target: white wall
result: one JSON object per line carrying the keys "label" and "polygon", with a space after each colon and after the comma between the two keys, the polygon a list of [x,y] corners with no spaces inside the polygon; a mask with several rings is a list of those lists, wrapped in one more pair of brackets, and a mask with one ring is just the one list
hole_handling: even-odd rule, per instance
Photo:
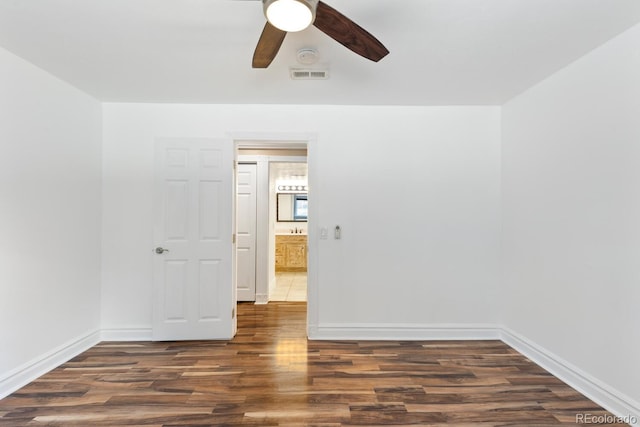
{"label": "white wall", "polygon": [[94,99],[6,51],[0,48],[0,182],[0,361],[0,396],[39,372],[32,362],[50,356],[55,358],[55,352],[90,336],[99,329],[101,180],[101,105]]}
{"label": "white wall", "polygon": [[500,175],[500,108],[489,107],[401,107],[192,105],[104,104],[104,162],[103,281],[102,320],[104,329],[149,328],[151,324],[152,232],[151,227],[154,138],[164,136],[196,137],[223,136],[230,132],[249,133],[312,132],[318,136],[310,154],[310,186],[317,212],[316,225],[342,226],[343,240],[310,241],[310,251],[317,253],[319,289],[319,324],[337,326],[396,324],[494,323],[498,317],[493,302],[499,278]]}
{"label": "white wall", "polygon": [[640,230],[640,26],[636,26],[505,105],[503,111],[503,178],[504,322],[506,326],[571,365],[604,388],[613,390],[640,410]]}

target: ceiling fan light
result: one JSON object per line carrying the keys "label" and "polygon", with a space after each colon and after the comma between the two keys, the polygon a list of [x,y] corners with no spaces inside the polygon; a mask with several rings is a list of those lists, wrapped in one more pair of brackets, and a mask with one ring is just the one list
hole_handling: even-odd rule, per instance
{"label": "ceiling fan light", "polygon": [[315,18],[315,6],[318,1],[310,0],[264,0],[264,12],[267,19],[272,25],[284,31],[291,32],[295,32],[303,30],[312,24]]}

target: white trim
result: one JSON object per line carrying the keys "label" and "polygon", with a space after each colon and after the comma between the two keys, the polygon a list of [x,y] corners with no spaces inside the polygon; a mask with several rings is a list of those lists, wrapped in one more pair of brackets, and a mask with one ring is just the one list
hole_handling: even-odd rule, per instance
{"label": "white trim", "polygon": [[319,272],[320,268],[319,255],[320,246],[318,232],[321,200],[318,197],[318,192],[313,189],[320,183],[320,175],[318,163],[318,156],[316,152],[318,144],[318,137],[314,134],[308,135],[307,144],[308,185],[309,191],[308,195],[309,205],[307,228],[307,260],[308,264],[307,269],[307,334],[310,339],[318,339],[319,332],[318,330],[320,307],[319,282]]}
{"label": "white trim", "polygon": [[119,329],[105,329],[101,330],[101,341],[117,341],[121,342],[134,341],[152,341],[152,328],[121,328]]}
{"label": "white trim", "polygon": [[256,293],[256,297],[255,304],[257,305],[261,305],[268,304],[269,300],[269,296],[268,294],[260,293],[261,294]]}
{"label": "white trim", "polygon": [[315,137],[315,133],[280,132],[228,132],[227,134],[237,143],[237,147],[249,149],[265,149],[286,147],[288,149],[303,149],[307,148],[307,143],[310,139]]}
{"label": "white trim", "polygon": [[633,416],[637,420],[631,426],[640,426],[640,404],[624,394],[599,380],[572,364],[523,336],[503,326],[501,330],[501,340],[567,384],[615,415],[621,417]]}
{"label": "white trim", "polygon": [[492,324],[353,324],[323,323],[312,329],[310,339],[317,340],[376,340],[409,341],[422,340],[426,341],[433,340],[500,340],[501,335],[499,326]]}
{"label": "white trim", "polygon": [[100,342],[100,331],[96,330],[76,338],[37,357],[9,372],[0,379],[0,400],[57,367]]}

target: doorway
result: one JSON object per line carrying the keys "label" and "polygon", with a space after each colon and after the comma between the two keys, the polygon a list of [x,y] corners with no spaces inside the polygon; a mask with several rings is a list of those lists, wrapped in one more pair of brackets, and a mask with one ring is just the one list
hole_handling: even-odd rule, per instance
{"label": "doorway", "polygon": [[[237,242],[236,271],[236,288],[238,300],[258,304],[267,304],[271,301],[307,301],[307,245],[308,176],[306,143],[274,143],[264,147],[252,147],[236,141],[237,150],[236,223]],[[284,216],[287,208],[291,217]],[[252,215],[254,220],[247,221]]]}
{"label": "doorway", "polygon": [[308,167],[306,161],[271,161],[269,169],[269,176],[270,188],[275,189],[275,197],[271,198],[272,205],[270,216],[270,221],[274,228],[275,254],[274,265],[275,285],[269,292],[269,301],[300,302],[307,302],[308,205]]}
{"label": "doorway", "polygon": [[[156,138],[154,185],[154,210],[157,214],[154,220],[154,263],[153,284],[154,300],[153,340],[228,339],[236,335],[237,309],[236,196],[233,167],[237,162],[239,149],[251,148],[255,142],[239,142],[239,138]],[[257,215],[255,238],[255,304],[269,303],[269,292],[275,284],[275,270],[270,267],[275,265],[275,226],[270,226],[268,213],[270,192],[268,174],[270,161],[307,162],[307,146],[316,147],[316,136],[302,134],[290,141],[264,142],[256,153],[245,152],[241,155],[255,157],[256,175],[267,177],[257,181],[256,200],[256,212],[264,211],[266,215]],[[308,263],[307,332],[309,337],[317,336],[318,324],[317,255],[315,251],[305,255]],[[309,237],[312,248],[315,236],[313,227],[309,227]],[[312,202],[309,221],[317,216]],[[285,150],[295,150],[288,156],[283,156]],[[308,170],[318,170],[313,164]]]}

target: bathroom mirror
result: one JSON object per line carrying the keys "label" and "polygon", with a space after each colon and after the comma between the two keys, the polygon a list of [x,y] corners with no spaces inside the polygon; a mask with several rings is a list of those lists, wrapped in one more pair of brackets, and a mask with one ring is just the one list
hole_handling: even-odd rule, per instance
{"label": "bathroom mirror", "polygon": [[277,193],[277,222],[307,222],[308,208],[307,194]]}

